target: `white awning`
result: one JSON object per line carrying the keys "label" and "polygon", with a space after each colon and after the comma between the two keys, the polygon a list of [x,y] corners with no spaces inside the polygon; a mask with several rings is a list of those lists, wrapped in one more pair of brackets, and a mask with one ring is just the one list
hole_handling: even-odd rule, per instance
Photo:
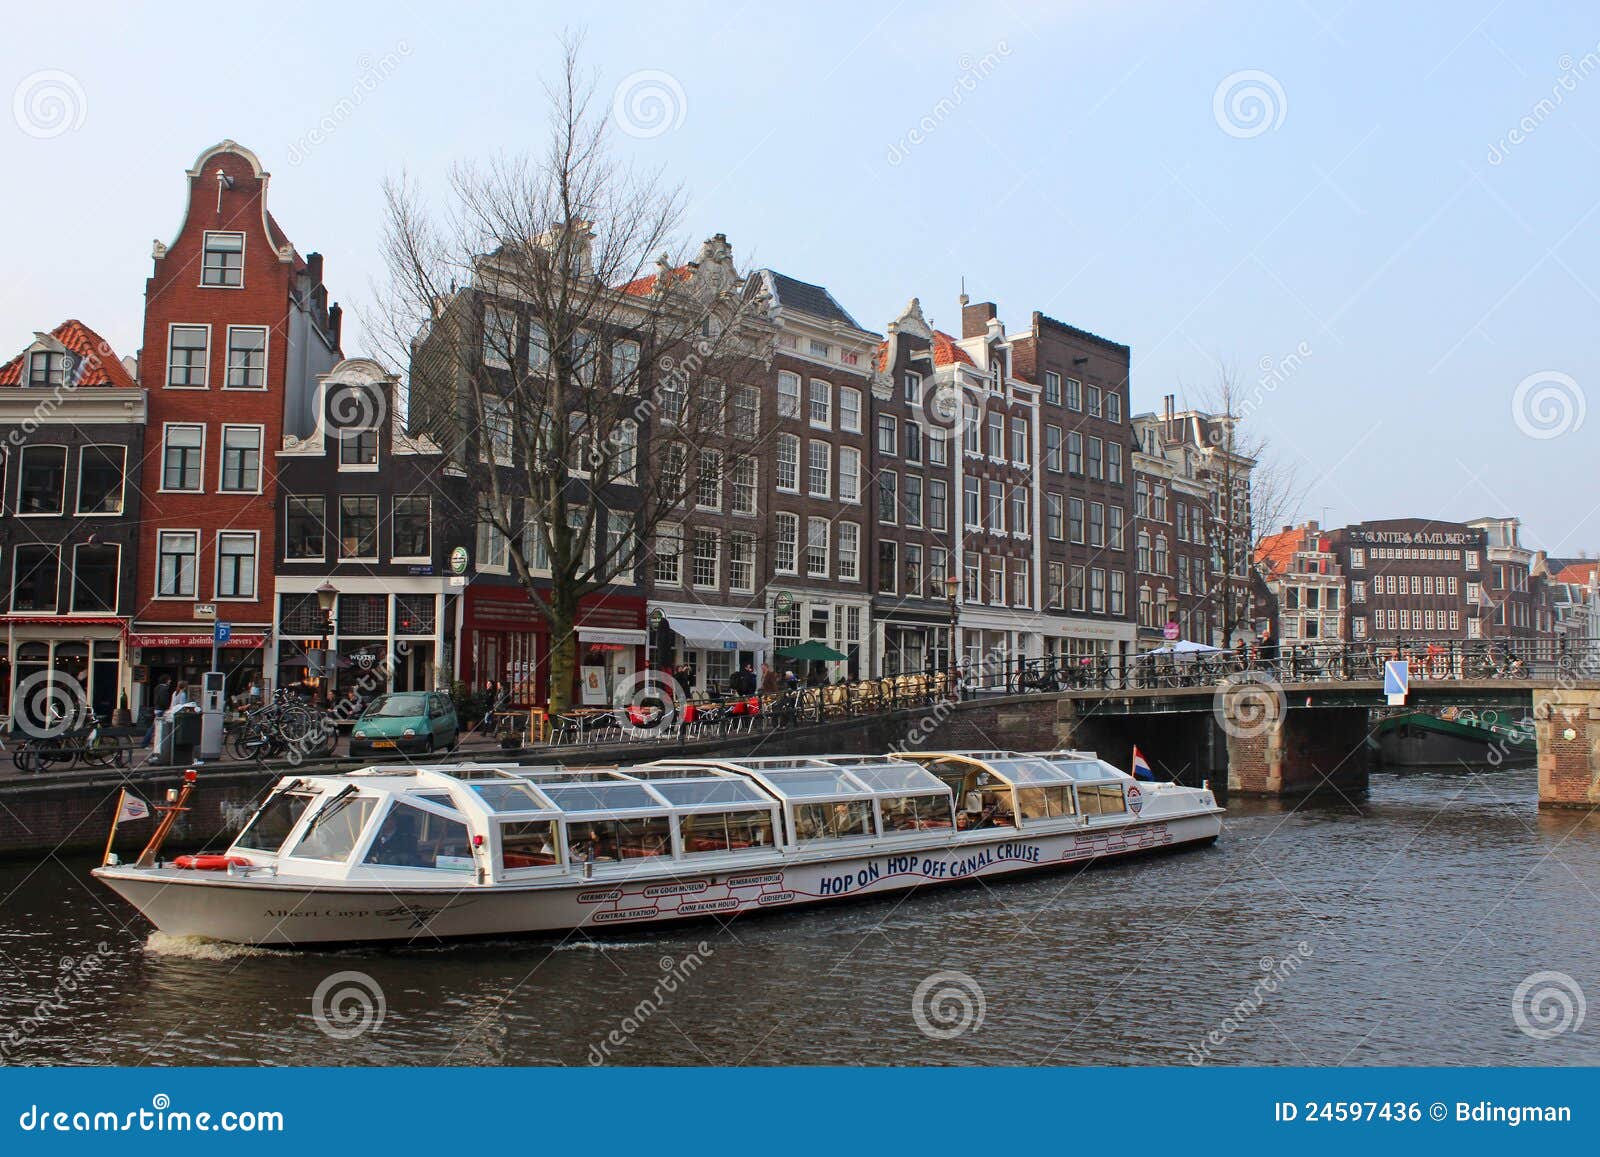
{"label": "white awning", "polygon": [[589,628],[580,626],[576,632],[581,642],[644,646],[648,643],[648,636],[646,630]]}
{"label": "white awning", "polygon": [[738,622],[673,614],[669,614],[666,619],[688,648],[721,649],[765,650],[768,644],[764,637]]}

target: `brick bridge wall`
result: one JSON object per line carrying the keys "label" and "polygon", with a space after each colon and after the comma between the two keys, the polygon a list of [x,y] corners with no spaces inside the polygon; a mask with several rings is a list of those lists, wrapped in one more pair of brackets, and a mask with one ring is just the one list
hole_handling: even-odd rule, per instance
{"label": "brick bridge wall", "polygon": [[1534,693],[1535,734],[1538,750],[1538,774],[1541,806],[1590,808],[1600,804],[1600,691],[1558,689]]}

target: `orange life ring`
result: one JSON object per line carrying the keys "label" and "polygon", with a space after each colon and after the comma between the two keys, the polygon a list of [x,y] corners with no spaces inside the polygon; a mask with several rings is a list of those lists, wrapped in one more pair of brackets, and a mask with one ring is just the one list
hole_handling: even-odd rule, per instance
{"label": "orange life ring", "polygon": [[183,855],[176,858],[173,863],[177,868],[214,871],[227,870],[231,865],[248,866],[251,862],[245,858],[214,854],[203,855]]}

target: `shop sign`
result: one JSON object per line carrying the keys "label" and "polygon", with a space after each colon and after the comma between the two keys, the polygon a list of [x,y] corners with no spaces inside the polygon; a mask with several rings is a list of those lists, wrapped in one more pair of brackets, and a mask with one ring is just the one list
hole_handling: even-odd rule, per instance
{"label": "shop sign", "polygon": [[216,614],[216,607],[214,603],[195,603],[193,606],[193,617],[198,619],[209,618],[214,618]]}
{"label": "shop sign", "polygon": [[453,574],[458,575],[464,575],[468,565],[469,557],[467,549],[463,546],[456,546],[450,554],[450,567]]}

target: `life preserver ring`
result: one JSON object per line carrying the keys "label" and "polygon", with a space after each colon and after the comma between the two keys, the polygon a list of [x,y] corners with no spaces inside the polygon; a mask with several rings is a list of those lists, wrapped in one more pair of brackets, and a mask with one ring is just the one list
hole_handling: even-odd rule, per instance
{"label": "life preserver ring", "polygon": [[231,866],[249,866],[250,861],[245,858],[218,854],[205,854],[203,855],[183,855],[176,858],[173,863],[178,868],[199,870],[220,871],[226,870]]}

